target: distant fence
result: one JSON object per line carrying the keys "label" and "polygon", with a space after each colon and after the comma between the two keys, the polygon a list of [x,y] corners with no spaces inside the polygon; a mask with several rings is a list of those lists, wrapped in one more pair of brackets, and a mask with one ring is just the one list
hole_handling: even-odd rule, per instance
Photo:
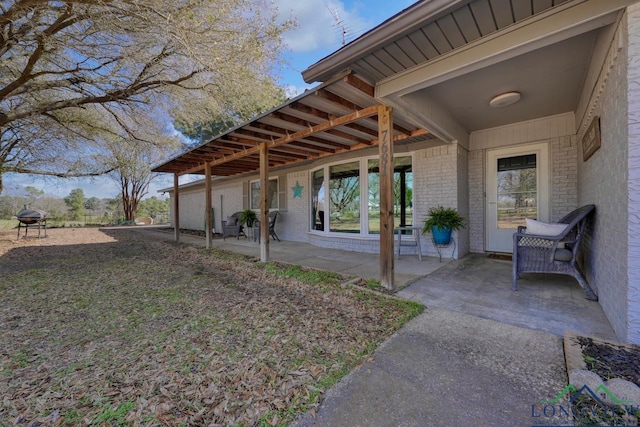
{"label": "distant fence", "polygon": [[[90,226],[105,226],[118,224],[122,224],[124,220],[123,215],[101,215],[84,215],[81,219],[73,220],[64,216],[60,217],[51,217],[47,219],[47,228],[66,228]],[[19,223],[16,217],[11,217],[9,218],[0,218],[0,229],[6,229],[17,228]],[[168,212],[164,212],[154,215],[150,215],[153,219],[154,224],[170,224],[170,215]]]}

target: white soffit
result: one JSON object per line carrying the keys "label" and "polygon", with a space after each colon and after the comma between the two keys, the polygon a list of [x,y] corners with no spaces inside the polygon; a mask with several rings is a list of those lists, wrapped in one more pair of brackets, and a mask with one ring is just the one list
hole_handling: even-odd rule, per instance
{"label": "white soffit", "polygon": [[423,0],[417,2],[302,72],[306,82],[325,81],[338,72],[349,67],[369,81],[378,81],[394,74],[438,57],[510,26],[552,8],[556,8],[570,0]]}
{"label": "white soffit", "polygon": [[[415,109],[429,101],[434,102],[450,113],[465,130],[469,132],[571,111],[575,111],[589,65],[593,49],[600,30],[595,30],[516,57],[408,94],[400,98]],[[517,103],[501,108],[490,108],[490,101],[494,96],[513,91],[520,92],[521,98]]]}
{"label": "white soffit", "polygon": [[[605,1],[595,0],[573,0],[535,15],[523,21],[514,23],[502,30],[476,40],[426,62],[379,80],[376,89],[376,97],[383,100],[394,98],[413,92],[500,62],[610,24],[616,20],[617,12],[633,2],[629,0],[609,0]],[[363,72],[355,67],[355,72]]]}

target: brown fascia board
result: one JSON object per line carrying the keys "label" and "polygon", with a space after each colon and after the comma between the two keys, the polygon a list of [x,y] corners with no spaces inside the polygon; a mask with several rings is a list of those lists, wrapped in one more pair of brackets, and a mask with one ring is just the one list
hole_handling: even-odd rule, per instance
{"label": "brown fascia board", "polygon": [[302,77],[306,83],[321,82],[325,81],[337,73],[348,68],[354,62],[425,25],[429,21],[433,21],[465,4],[469,3],[473,0],[422,0],[405,9],[341,48],[312,65],[302,72]]}

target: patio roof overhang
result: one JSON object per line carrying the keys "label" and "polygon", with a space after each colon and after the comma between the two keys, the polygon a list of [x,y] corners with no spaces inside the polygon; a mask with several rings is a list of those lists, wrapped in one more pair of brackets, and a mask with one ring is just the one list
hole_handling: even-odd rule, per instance
{"label": "patio roof overhang", "polygon": [[[260,223],[267,224],[269,211],[267,190],[269,173],[274,168],[298,164],[320,158],[377,146],[380,159],[380,224],[381,285],[393,289],[394,274],[393,161],[393,145],[399,141],[418,142],[436,138],[426,130],[402,115],[394,115],[392,108],[382,104],[374,97],[375,90],[371,84],[347,70],[325,83],[271,110],[153,168],[154,172],[172,173],[174,177],[173,212],[175,240],[179,241],[179,193],[178,176],[186,174],[205,174],[205,231],[207,248],[211,247],[212,227],[212,176],[230,176],[260,172]],[[269,260],[269,240],[268,227],[261,227],[260,261]]]}
{"label": "patio roof overhang", "polygon": [[[335,78],[304,93],[275,108],[153,168],[154,172],[171,173],[177,175],[206,173],[206,166],[211,167],[211,174],[217,176],[230,176],[260,171],[260,145],[265,143],[269,152],[269,168],[286,166],[328,156],[371,147],[378,144],[378,110],[380,103],[374,98],[374,86],[347,70]],[[414,142],[436,138],[427,131],[401,116],[394,115],[393,141]]]}

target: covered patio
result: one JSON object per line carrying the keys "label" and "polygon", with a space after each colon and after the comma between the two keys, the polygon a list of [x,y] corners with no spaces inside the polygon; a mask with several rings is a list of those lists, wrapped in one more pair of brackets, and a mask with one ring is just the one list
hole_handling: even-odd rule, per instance
{"label": "covered patio", "polygon": [[[581,267],[620,339],[637,342],[637,287],[634,281],[637,255],[633,250],[636,205],[630,205],[634,175],[629,172],[637,146],[628,130],[636,127],[636,99],[629,92],[637,78],[636,58],[639,11],[633,0],[506,1],[512,8],[491,8],[487,0],[420,1],[302,72],[306,82],[322,84],[292,100],[157,167],[154,171],[174,174],[174,225],[179,229],[178,191],[182,192],[184,228],[201,229],[206,211],[207,245],[211,245],[211,192],[216,193],[217,220],[247,208],[259,211],[265,222],[268,209],[266,191],[270,171],[277,184],[278,206],[284,239],[313,244],[308,254],[316,253],[318,246],[359,251],[362,259],[378,256],[378,262],[370,267],[385,288],[395,289],[394,232],[403,220],[394,217],[393,190],[394,161],[400,156],[410,157],[412,186],[406,217],[418,226],[432,206],[454,206],[467,220],[467,228],[456,234],[456,259],[471,253],[511,253],[516,223],[529,216],[550,224],[580,206],[594,204],[597,210],[583,243]],[[364,196],[354,203],[355,208],[331,207],[322,211],[328,227],[314,215],[322,180],[330,185],[343,182],[341,173],[361,180],[353,187]],[[330,226],[332,220],[348,213],[360,226],[344,229]],[[178,176],[194,173],[205,175],[206,180],[178,188]],[[263,234],[259,259],[269,260],[269,240]],[[380,174],[379,190],[370,191],[368,175]],[[432,256],[435,250],[428,236],[416,235]],[[498,302],[521,296],[521,291],[495,297]],[[258,195],[248,192],[255,181]],[[485,300],[472,292],[469,300]],[[564,297],[555,296],[555,303],[562,305]],[[485,286],[478,286],[476,293],[485,293]],[[516,196],[526,190],[532,197]]]}
{"label": "covered patio", "polygon": [[[326,82],[257,117],[155,167],[154,172],[172,173],[174,177],[173,198],[173,222],[176,242],[180,239],[179,196],[178,176],[189,174],[205,175],[205,219],[206,247],[212,247],[212,177],[227,177],[260,172],[260,223],[268,223],[269,203],[268,186],[271,170],[307,163],[316,159],[378,146],[379,202],[380,220],[379,233],[380,251],[378,267],[380,281],[385,288],[394,289],[394,160],[394,144],[433,141],[434,146],[444,143],[403,115],[394,113],[392,108],[380,103],[375,97],[375,87],[348,70]],[[261,261],[270,260],[268,227],[261,227],[260,256]]]}

